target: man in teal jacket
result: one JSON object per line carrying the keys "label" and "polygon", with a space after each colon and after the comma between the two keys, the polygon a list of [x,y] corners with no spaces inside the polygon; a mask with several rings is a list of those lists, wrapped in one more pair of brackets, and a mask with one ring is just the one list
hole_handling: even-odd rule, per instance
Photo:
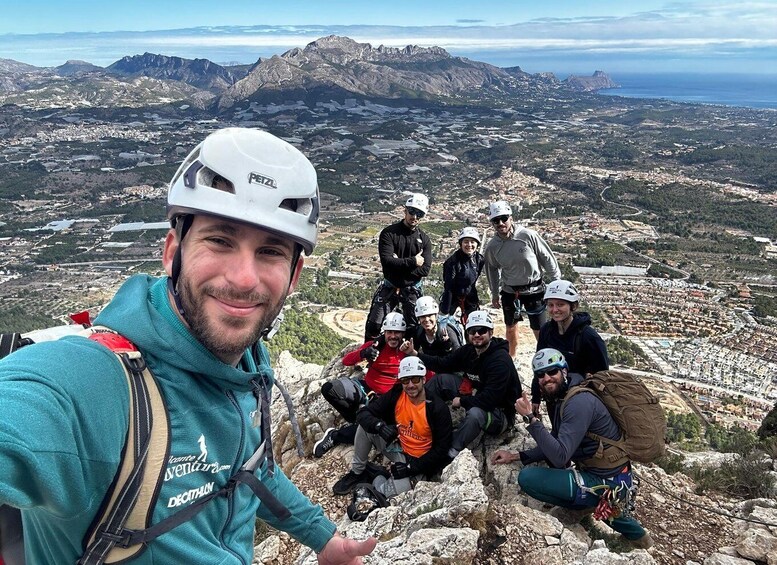
{"label": "man in teal jacket", "polygon": [[[164,242],[163,263],[169,277],[154,279],[143,275],[130,278],[96,319],[136,344],[159,383],[168,412],[171,443],[163,480],[151,523],[156,523],[219,488],[248,460],[270,431],[252,390],[272,386],[273,374],[263,345],[252,348],[275,320],[287,295],[295,288],[302,268],[302,251],[310,255],[316,240],[319,199],[314,168],[298,150],[265,132],[232,127],[213,133],[188,156],[170,183],[167,213],[173,225]],[[123,371],[115,355],[103,345],[81,337],[72,337],[26,347],[0,361],[0,503],[22,509],[27,563],[48,564],[74,563],[84,552],[83,538],[115,476],[127,432],[129,395]],[[239,486],[230,497],[215,497],[199,514],[149,543],[133,563],[192,563],[251,564],[255,516],[286,532],[318,553],[319,564],[356,564],[375,547],[375,539],[358,542],[342,538],[317,505],[313,505],[278,468],[265,460],[255,474],[292,516],[280,520],[245,486]]]}

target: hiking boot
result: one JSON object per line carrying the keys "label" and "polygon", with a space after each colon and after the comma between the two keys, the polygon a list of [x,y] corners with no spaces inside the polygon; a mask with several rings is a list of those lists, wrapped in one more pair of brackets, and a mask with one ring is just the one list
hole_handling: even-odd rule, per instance
{"label": "hiking boot", "polygon": [[648,532],[646,532],[642,537],[635,540],[628,540],[631,545],[635,548],[640,549],[644,549],[646,550],[650,548],[654,545],[654,541]]}
{"label": "hiking boot", "polygon": [[321,439],[314,444],[313,451],[313,457],[320,458],[327,452],[333,448],[335,444],[335,438],[336,428],[329,428],[324,433]]}
{"label": "hiking boot", "polygon": [[346,495],[353,491],[358,484],[368,482],[368,478],[365,472],[357,474],[352,471],[349,471],[334,484],[333,489],[333,493],[337,495]]}

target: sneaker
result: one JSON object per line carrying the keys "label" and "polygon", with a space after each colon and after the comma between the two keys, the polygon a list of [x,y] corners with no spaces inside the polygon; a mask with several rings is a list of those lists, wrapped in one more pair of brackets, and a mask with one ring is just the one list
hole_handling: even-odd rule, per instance
{"label": "sneaker", "polygon": [[640,549],[649,549],[654,545],[654,541],[647,531],[643,536],[635,540],[629,540],[630,544],[634,547]]}
{"label": "sneaker", "polygon": [[313,451],[313,457],[320,458],[327,452],[333,448],[335,444],[335,437],[336,428],[329,428],[324,433],[321,439],[314,444]]}
{"label": "sneaker", "polygon": [[339,495],[346,495],[353,491],[358,484],[367,482],[367,477],[364,472],[357,474],[352,471],[349,471],[334,484],[333,489],[334,494]]}

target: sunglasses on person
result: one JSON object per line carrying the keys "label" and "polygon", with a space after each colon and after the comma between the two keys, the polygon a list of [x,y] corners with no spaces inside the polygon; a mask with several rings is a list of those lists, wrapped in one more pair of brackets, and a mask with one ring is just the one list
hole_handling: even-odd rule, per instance
{"label": "sunglasses on person", "polygon": [[416,208],[411,207],[407,207],[407,213],[419,219],[423,218],[425,216],[425,212],[422,211]]}
{"label": "sunglasses on person", "polygon": [[414,384],[418,384],[422,382],[424,377],[420,376],[412,376],[410,377],[404,377],[399,379],[400,382],[402,386],[406,386],[412,382]]}
{"label": "sunglasses on person", "polygon": [[510,218],[510,216],[508,215],[501,215],[503,216],[498,216],[491,219],[492,224],[508,223],[507,222]]}
{"label": "sunglasses on person", "polygon": [[552,377],[554,376],[560,372],[560,368],[556,367],[553,367],[548,369],[544,371],[541,371],[535,372],[535,376],[539,379],[541,379],[546,376]]}
{"label": "sunglasses on person", "polygon": [[472,327],[474,328],[469,328],[467,331],[468,335],[473,336],[477,334],[478,335],[485,335],[489,330],[490,332],[490,328],[484,327]]}

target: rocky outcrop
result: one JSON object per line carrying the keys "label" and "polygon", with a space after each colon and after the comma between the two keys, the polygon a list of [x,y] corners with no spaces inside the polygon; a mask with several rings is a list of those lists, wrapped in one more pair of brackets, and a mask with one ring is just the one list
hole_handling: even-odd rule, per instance
{"label": "rocky outcrop", "polygon": [[599,90],[619,87],[604,71],[596,70],[591,77],[571,75],[563,81],[567,86],[575,90],[586,92],[594,92]]}
{"label": "rocky outcrop", "polygon": [[[299,362],[284,352],[276,364],[276,377],[290,392],[301,427],[303,455],[299,455],[286,408],[280,394],[273,398],[274,452],[280,466],[311,499],[320,504],[348,537],[378,536],[377,550],[364,562],[368,564],[468,563],[488,565],[515,564],[688,564],[761,563],[776,564],[774,553],[776,528],[731,519],[719,513],[776,524],[777,503],[767,499],[738,503],[718,497],[714,499],[696,495],[694,481],[682,474],[667,475],[659,466],[634,465],[640,481],[636,515],[657,542],[653,549],[629,551],[628,544],[601,522],[587,523],[565,510],[540,503],[521,492],[516,484],[521,465],[490,465],[489,456],[497,448],[520,450],[535,444],[521,424],[499,438],[483,438],[446,468],[439,482],[422,482],[412,491],[395,498],[389,508],[375,510],[364,522],[350,522],[344,511],[351,498],[334,496],[330,488],[349,468],[353,447],[337,446],[320,460],[311,457],[312,445],[327,428],[340,423],[333,410],[320,395],[320,386],[328,379],[360,370],[343,366],[337,357],[324,367]],[[256,548],[255,563],[282,564],[314,562],[314,556],[283,533],[269,532]]]}

